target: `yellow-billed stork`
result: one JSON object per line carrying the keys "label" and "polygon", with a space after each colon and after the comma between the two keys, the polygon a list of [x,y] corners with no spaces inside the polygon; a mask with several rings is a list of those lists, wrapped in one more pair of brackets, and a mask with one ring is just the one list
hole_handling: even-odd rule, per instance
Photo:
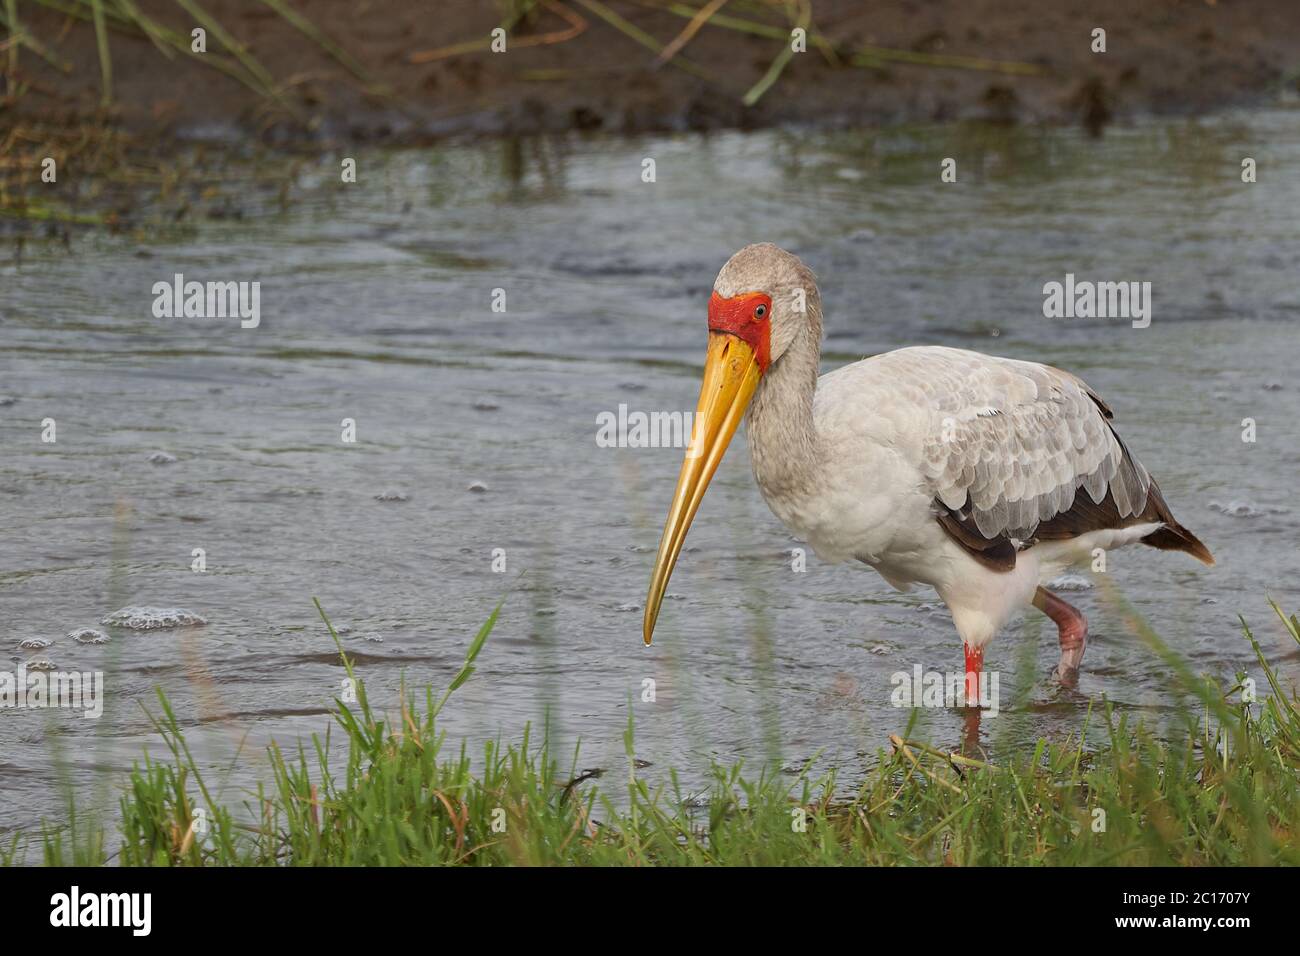
{"label": "yellow-billed stork", "polygon": [[719,271],[709,304],[709,340],[692,444],[686,454],[657,555],[644,612],[643,637],[649,645],[668,581],[702,497],[744,415],[756,483],[775,516],[827,562],[862,561],[899,590],[918,582],[932,586],[949,609],[965,648],[966,702],[975,704],[984,647],[1012,614],[1031,603],[1059,627],[1060,661],[1053,675],[1064,684],[1075,683],[1088,636],[1084,615],[1041,585],[1063,569],[1102,550],[1139,542],[1161,549],[1184,551],[1210,565],[1214,559],[1201,541],[1174,519],[1155,482],[1115,432],[1110,408],[1082,379],[1054,367],[946,347],[909,347],[877,355],[819,377],[822,310],[814,275],[797,257],[767,242],[740,249]]}

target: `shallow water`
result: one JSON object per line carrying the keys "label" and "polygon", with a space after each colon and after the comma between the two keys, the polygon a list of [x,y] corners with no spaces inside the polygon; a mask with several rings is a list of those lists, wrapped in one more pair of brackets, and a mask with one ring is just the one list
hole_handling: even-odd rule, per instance
{"label": "shallow water", "polygon": [[[1300,124],[1292,111],[1114,128],[1098,141],[1072,131],[977,127],[829,134],[778,132],[658,138],[532,140],[360,155],[358,184],[334,185],[335,158],[299,183],[289,212],[264,209],[251,196],[245,218],[145,238],[77,237],[70,248],[26,246],[21,266],[0,266],[0,445],[2,646],[8,659],[107,672],[106,715],[0,710],[0,830],[60,813],[59,764],[88,802],[153,744],[142,708],[162,686],[232,804],[264,773],[263,744],[321,730],[343,674],[311,599],[316,596],[345,634],[373,700],[392,707],[400,684],[445,686],[491,607],[509,594],[474,678],[454,696],[444,721],[452,738],[516,737],[525,723],[548,720],[563,754],[581,737],[581,767],[621,768],[629,704],[646,775],[674,767],[698,787],[711,759],[837,766],[850,781],[911,714],[889,705],[895,671],[961,669],[960,643],[933,593],[897,594],[864,567],[791,566],[792,541],[764,506],[738,436],[693,527],[651,650],[640,645],[641,604],[682,450],[597,447],[598,413],[694,409],[710,282],[730,252],[749,241],[772,240],[799,252],[820,276],[827,311],[826,367],[906,344],[945,344],[1049,362],[1082,374],[1113,406],[1121,435],[1159,480],[1173,511],[1215,551],[1218,567],[1140,548],[1111,554],[1105,576],[1083,571],[1067,583],[1094,628],[1078,692],[1052,687],[1056,635],[1033,614],[994,641],[985,666],[1000,673],[1000,716],[984,723],[984,743],[997,753],[1037,736],[1077,734],[1100,696],[1160,723],[1176,703],[1170,678],[1121,613],[1123,597],[1199,670],[1225,677],[1252,662],[1236,618],[1243,613],[1292,679],[1300,669],[1264,599],[1300,607],[1293,478],[1300,463],[1300,243]],[[193,280],[261,280],[261,327],[241,330],[236,319],[154,319],[152,286],[178,272]],[[1154,321],[1044,319],[1042,285],[1070,272],[1082,279],[1151,281]],[[190,611],[208,623],[140,630],[100,622],[126,606]],[[960,738],[959,714],[927,709],[916,733],[945,745]],[[958,158],[958,183],[939,183],[939,160]],[[1258,159],[1259,183],[1240,183],[1241,157]],[[643,157],[656,159],[657,183],[640,181]],[[43,418],[56,419],[56,443],[40,442]],[[341,442],[342,419],[356,420],[357,442]],[[507,313],[491,311],[493,289],[506,290]],[[1242,419],[1256,420],[1257,442],[1242,442]],[[207,571],[192,572],[193,548],[205,550]]]}

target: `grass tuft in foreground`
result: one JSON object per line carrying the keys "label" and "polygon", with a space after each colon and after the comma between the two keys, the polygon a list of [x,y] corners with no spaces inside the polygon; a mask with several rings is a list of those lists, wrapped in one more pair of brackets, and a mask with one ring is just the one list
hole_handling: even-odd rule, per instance
{"label": "grass tuft in foreground", "polygon": [[[215,802],[162,692],[156,726],[166,743],[169,759],[137,765],[121,800],[117,859],[122,865],[691,864],[899,864],[1216,865],[1300,863],[1300,702],[1284,689],[1245,622],[1242,626],[1270,683],[1271,696],[1253,703],[1244,674],[1227,690],[1171,666],[1183,694],[1192,701],[1165,743],[1105,705],[1088,719],[1078,741],[1047,743],[1004,764],[988,764],[897,737],[856,793],[845,794],[833,777],[746,775],[743,766],[715,767],[708,802],[686,799],[676,782],[654,790],[632,770],[617,797],[575,777],[576,753],[566,772],[545,742],[490,743],[473,767],[464,747],[450,751],[436,721],[453,691],[467,680],[497,618],[498,607],[472,641],[464,665],[442,696],[426,688],[421,708],[409,695],[392,722],[376,713],[322,610],[356,690],[356,703],[338,702],[335,731],[346,736],[346,767],[331,765],[331,732],[292,753],[271,747],[272,779],[237,812]],[[106,833],[75,819],[42,835],[43,858],[47,864],[106,862]],[[0,847],[0,862],[23,862],[25,847],[19,839]],[[1300,644],[1300,624],[1273,605],[1291,638]],[[632,728],[625,734],[630,767],[634,767]],[[1168,650],[1149,635],[1160,655]]]}

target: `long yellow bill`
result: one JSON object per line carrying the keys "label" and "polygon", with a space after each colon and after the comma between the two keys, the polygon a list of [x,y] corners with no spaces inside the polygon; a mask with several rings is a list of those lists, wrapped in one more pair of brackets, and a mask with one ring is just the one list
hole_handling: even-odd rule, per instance
{"label": "long yellow bill", "polygon": [[643,632],[645,644],[649,646],[670,575],[677,561],[688,529],[698,509],[704,494],[738,426],[758,384],[761,372],[753,350],[747,343],[731,333],[711,331],[691,443],[687,450],[657,555],[644,612]]}

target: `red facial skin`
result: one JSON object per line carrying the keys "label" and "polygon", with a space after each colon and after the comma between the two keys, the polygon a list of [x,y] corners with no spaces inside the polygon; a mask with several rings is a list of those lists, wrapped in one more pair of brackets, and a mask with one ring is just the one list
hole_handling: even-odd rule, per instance
{"label": "red facial skin", "polygon": [[[710,331],[725,332],[736,336],[750,346],[756,358],[760,371],[765,373],[770,364],[770,324],[772,304],[769,296],[760,292],[745,293],[729,298],[723,298],[715,291],[711,297],[708,310]],[[764,310],[762,317],[754,315],[761,305]]]}

